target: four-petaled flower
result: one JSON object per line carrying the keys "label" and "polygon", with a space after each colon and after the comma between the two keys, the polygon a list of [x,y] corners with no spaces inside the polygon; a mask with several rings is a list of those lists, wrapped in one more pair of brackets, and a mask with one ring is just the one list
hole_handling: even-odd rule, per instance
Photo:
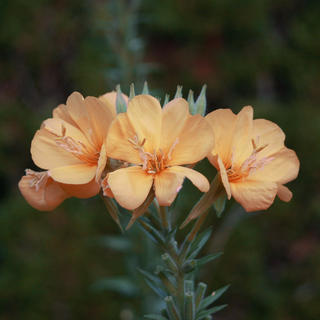
{"label": "four-petaled flower", "polygon": [[161,206],[169,206],[174,200],[181,187],[185,177],[191,180],[194,185],[204,192],[209,190],[208,180],[198,172],[182,165],[193,164],[204,158],[214,148],[214,139],[211,128],[204,118],[200,115],[190,116],[188,102],[181,98],[172,100],[162,109],[157,99],[148,95],[140,95],[132,99],[128,104],[127,113],[119,114],[111,126],[108,134],[106,151],[109,157],[126,161],[133,165],[113,171],[107,175],[102,184],[106,195],[114,196],[118,203],[125,208],[131,210],[140,206],[146,199],[151,189],[154,188],[156,199]]}
{"label": "four-petaled flower", "polygon": [[267,120],[261,119],[253,120],[253,110],[251,106],[244,107],[237,116],[229,109],[220,109],[210,113],[206,117],[212,128],[216,143],[214,148],[208,156],[209,162],[219,171],[223,185],[230,200],[232,195],[248,212],[258,210],[267,209],[273,202],[277,194],[282,201],[289,201],[292,197],[292,193],[284,184],[296,178],[299,170],[299,161],[294,151],[287,148],[284,145],[285,136],[282,130],[275,124]]}

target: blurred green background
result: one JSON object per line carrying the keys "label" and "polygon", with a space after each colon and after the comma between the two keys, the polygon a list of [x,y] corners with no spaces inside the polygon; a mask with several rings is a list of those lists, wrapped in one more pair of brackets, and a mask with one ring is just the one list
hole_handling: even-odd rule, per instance
{"label": "blurred green background", "polygon": [[[147,80],[152,94],[164,98],[165,92],[173,97],[177,85],[182,85],[185,98],[190,88],[198,95],[203,84],[207,84],[208,111],[220,108],[230,108],[237,113],[245,105],[253,105],[256,118],[265,118],[277,123],[286,133],[286,146],[295,150],[302,164],[298,179],[288,184],[294,195],[292,202],[284,203],[278,199],[266,212],[248,214],[232,200],[228,202],[226,211],[219,220],[212,211],[206,225],[212,225],[215,233],[206,249],[207,253],[224,251],[222,258],[209,264],[199,275],[199,279],[207,283],[211,291],[231,283],[228,292],[218,301],[230,305],[214,316],[214,320],[320,320],[320,162],[320,18],[320,2],[316,0],[196,0],[111,1],[89,0],[72,1],[52,0],[1,0],[0,9],[0,320],[68,320],[79,319],[136,320],[146,313],[156,313],[161,305],[136,270],[137,265],[150,271],[155,264],[155,249],[136,225],[122,236],[98,197],[85,200],[69,199],[54,211],[45,213],[36,211],[28,205],[20,194],[17,185],[26,168],[36,169],[30,157],[30,143],[42,120],[51,116],[51,111],[74,91],[87,95],[99,96],[121,83],[123,92],[128,94],[130,82],[136,83],[136,92],[141,92],[143,81]],[[187,181],[175,211],[175,223],[180,223],[199,195]],[[198,168],[211,178],[216,174],[205,159]],[[180,234],[181,239],[188,230],[187,226]]]}

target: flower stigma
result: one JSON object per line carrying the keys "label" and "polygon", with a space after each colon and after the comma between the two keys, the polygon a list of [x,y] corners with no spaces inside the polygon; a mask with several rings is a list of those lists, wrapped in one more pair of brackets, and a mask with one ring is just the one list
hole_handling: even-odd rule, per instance
{"label": "flower stigma", "polygon": [[269,144],[265,144],[259,147],[259,141],[260,137],[259,134],[256,138],[251,140],[252,142],[253,150],[250,156],[240,165],[235,161],[235,147],[233,147],[233,151],[231,157],[231,165],[227,172],[228,178],[230,182],[234,182],[241,179],[243,181],[249,176],[254,174],[258,171],[263,171],[265,165],[271,163],[274,159],[274,157],[268,157],[266,156],[259,159],[259,152],[266,148]]}
{"label": "flower stigma", "polygon": [[[71,153],[75,156],[80,160],[86,163],[91,164],[89,163],[96,164],[99,160],[100,152],[95,147],[90,144],[90,149],[80,140],[76,141],[73,137],[66,135],[66,127],[63,122],[61,125],[61,134],[58,134],[51,130],[49,131],[56,136],[55,140],[57,146],[62,148]],[[91,137],[91,129],[89,133]]]}
{"label": "flower stigma", "polygon": [[179,142],[179,138],[177,137],[166,156],[162,148],[159,148],[157,152],[156,149],[153,149],[153,152],[149,152],[145,151],[144,146],[147,138],[141,140],[137,131],[133,139],[127,138],[128,141],[132,144],[134,148],[138,150],[141,161],[141,165],[143,170],[144,170],[149,174],[155,174],[160,172],[169,167],[168,165],[168,161],[171,160],[172,153],[176,146]]}

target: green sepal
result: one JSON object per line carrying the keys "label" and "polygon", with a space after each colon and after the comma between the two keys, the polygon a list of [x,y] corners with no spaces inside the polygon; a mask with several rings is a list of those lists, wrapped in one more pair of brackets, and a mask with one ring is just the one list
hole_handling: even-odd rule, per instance
{"label": "green sepal", "polygon": [[204,231],[198,235],[197,236],[193,242],[192,242],[190,247],[188,251],[187,258],[190,259],[194,259],[205,244],[211,235],[212,229],[210,226],[209,228]]}
{"label": "green sepal", "polygon": [[149,95],[150,94],[149,91],[147,82],[144,82],[144,84],[143,89],[141,94],[144,95]]}
{"label": "green sepal", "polygon": [[151,315],[144,315],[145,319],[146,318],[157,320],[168,320],[170,319],[157,315],[149,314]]}
{"label": "green sepal", "polygon": [[167,94],[166,93],[163,105],[163,108],[169,101],[169,95]]}
{"label": "green sepal", "polygon": [[131,101],[135,96],[135,90],[133,82],[130,86],[129,101]]}
{"label": "green sepal", "polygon": [[177,86],[177,89],[175,94],[174,99],[181,98],[182,98],[182,91],[183,87],[181,86]]}
{"label": "green sepal", "polygon": [[195,320],[200,320],[204,318],[225,308],[226,307],[227,307],[226,303],[225,305],[223,305],[211,308],[212,309],[202,311],[196,314]]}
{"label": "green sepal", "polygon": [[196,111],[195,113],[196,110],[195,107],[196,109],[194,98],[194,92],[191,90],[190,89],[187,100],[189,105],[189,111],[191,115],[195,115]]}
{"label": "green sepal", "polygon": [[127,110],[127,106],[122,94],[120,85],[117,85],[116,88],[117,95],[116,100],[116,106],[117,114],[121,113],[125,113]]}
{"label": "green sepal", "polygon": [[198,309],[198,311],[202,311],[206,308],[211,304],[217,300],[229,287],[231,285],[228,285],[224,287],[217,290],[216,290],[214,295],[211,295],[202,300],[202,301]]}
{"label": "green sepal", "polygon": [[225,194],[219,198],[214,202],[214,206],[216,213],[217,217],[220,218],[223,211],[224,211],[227,198],[227,194]]}
{"label": "green sepal", "polygon": [[138,267],[137,266],[138,271],[145,276],[145,280],[148,284],[160,297],[164,298],[168,295],[167,290],[162,284],[159,278],[146,271],[143,270]]}
{"label": "green sepal", "polygon": [[200,115],[203,116],[205,115],[206,107],[206,90],[207,86],[205,84],[202,88],[201,92],[195,104],[195,113]]}

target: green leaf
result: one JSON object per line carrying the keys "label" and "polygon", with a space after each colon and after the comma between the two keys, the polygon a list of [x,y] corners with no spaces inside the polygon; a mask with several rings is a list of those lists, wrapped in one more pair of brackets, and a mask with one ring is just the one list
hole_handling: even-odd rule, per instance
{"label": "green leaf", "polygon": [[163,108],[169,101],[169,95],[167,94],[166,93],[163,105]]}
{"label": "green leaf", "polygon": [[197,236],[191,245],[187,256],[188,259],[194,259],[210,237],[212,231],[210,227]]}
{"label": "green leaf", "polygon": [[174,238],[177,231],[177,226],[175,226],[165,237],[166,240],[169,241],[170,241]]}
{"label": "green leaf", "polygon": [[202,88],[201,92],[195,104],[196,115],[197,114],[199,114],[203,116],[205,115],[206,107],[206,90],[207,86],[205,84]]}
{"label": "green leaf", "polygon": [[125,113],[127,110],[127,106],[122,94],[120,86],[121,85],[117,85],[116,88],[117,95],[116,100],[116,106],[117,114],[121,113]]}
{"label": "green leaf", "polygon": [[223,211],[224,211],[227,197],[227,194],[225,194],[219,198],[214,202],[214,206],[216,213],[217,217],[220,218]]}
{"label": "green leaf", "polygon": [[182,96],[182,91],[183,87],[181,86],[177,86],[177,89],[175,94],[174,99],[181,98]]}
{"label": "green leaf", "polygon": [[225,308],[228,305],[222,305],[220,306],[214,307],[208,310],[205,310],[200,312],[196,314],[195,320],[199,320],[204,318],[205,317],[217,312]]}
{"label": "green leaf", "polygon": [[150,319],[159,320],[167,320],[169,319],[158,315],[149,314],[151,315],[145,315],[143,316]]}
{"label": "green leaf", "polygon": [[195,110],[196,106],[195,108],[194,96],[193,94],[194,94],[192,90],[190,90],[188,96],[187,100],[189,105],[189,111],[191,115],[195,115]]}
{"label": "green leaf", "polygon": [[149,91],[147,82],[144,82],[144,84],[143,89],[141,94],[144,95],[149,95]]}
{"label": "green leaf", "polygon": [[208,306],[214,302],[228,289],[230,285],[228,285],[224,287],[219,289],[214,292],[214,295],[211,295],[205,298],[201,303],[199,307],[198,311],[201,311],[208,307]]}
{"label": "green leaf", "polygon": [[[138,267],[138,271],[144,275],[145,277],[146,282],[150,285],[149,286],[159,294],[155,288],[157,288],[161,290],[164,294],[164,297],[167,296],[167,291],[165,287],[163,285],[159,278],[146,271],[143,270]],[[151,283],[152,285],[149,284]]]}
{"label": "green leaf", "polygon": [[198,268],[211,261],[217,258],[223,254],[222,252],[219,253],[211,254],[204,257],[200,259],[196,260],[197,261],[196,268]]}
{"label": "green leaf", "polygon": [[147,279],[145,278],[146,283],[147,283],[152,290],[157,294],[158,294],[159,297],[163,299],[167,296],[168,293],[158,287],[151,282]]}
{"label": "green leaf", "polygon": [[136,295],[139,294],[139,290],[136,284],[132,282],[132,280],[127,277],[123,276],[118,277],[102,279],[94,283],[91,287],[91,289],[97,292],[101,292],[106,290],[109,291],[117,292],[123,296],[131,297]]}

